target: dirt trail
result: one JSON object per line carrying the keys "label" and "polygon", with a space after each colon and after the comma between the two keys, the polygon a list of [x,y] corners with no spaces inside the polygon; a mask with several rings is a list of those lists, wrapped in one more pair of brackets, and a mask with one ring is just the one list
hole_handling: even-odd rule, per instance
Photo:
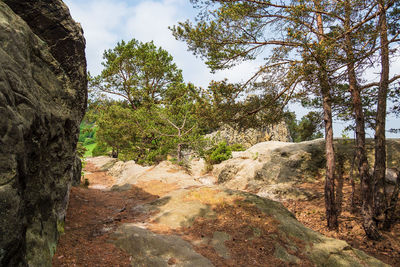
{"label": "dirt trail", "polygon": [[129,190],[124,192],[110,191],[103,191],[95,188],[109,188],[113,183],[113,178],[105,174],[107,173],[97,171],[93,165],[88,164],[86,170],[91,173],[86,175],[91,185],[89,189],[77,187],[71,188],[70,200],[64,228],[64,233],[61,237],[58,244],[56,253],[53,258],[53,266],[130,266],[130,256],[122,250],[109,242],[109,236],[121,223],[128,222],[139,222],[145,219],[145,215],[137,213],[133,210],[126,207],[133,207],[137,205],[153,201],[158,198],[158,196],[150,194],[139,188],[134,186]]}

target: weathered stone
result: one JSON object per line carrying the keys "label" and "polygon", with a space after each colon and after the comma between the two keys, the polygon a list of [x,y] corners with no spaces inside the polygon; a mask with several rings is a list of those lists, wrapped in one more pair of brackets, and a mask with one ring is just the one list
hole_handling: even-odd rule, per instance
{"label": "weathered stone", "polygon": [[210,244],[214,249],[219,256],[224,258],[226,259],[230,259],[231,257],[229,250],[225,245],[225,244],[226,241],[230,241],[232,239],[230,235],[224,232],[216,231],[215,233],[214,231],[213,237],[210,243]]}
{"label": "weathered stone", "polygon": [[84,114],[87,93],[86,66],[84,51],[85,43],[80,26],[73,21],[66,6],[59,0],[16,1],[0,0],[0,266],[51,266],[51,262],[58,238],[57,224],[64,219],[75,162],[75,152],[80,122]]}
{"label": "weathered stone", "polygon": [[211,139],[214,143],[218,143],[223,141],[229,144],[242,144],[246,149],[258,143],[262,142],[271,141],[275,141],[290,142],[291,140],[290,134],[286,124],[283,122],[274,125],[266,127],[254,128],[250,128],[243,130],[237,130],[226,124],[216,131],[206,136],[206,137]]}
{"label": "weathered stone", "polygon": [[73,186],[77,186],[80,185],[81,181],[82,171],[82,162],[79,156],[76,156],[75,159],[73,167],[73,173],[72,184]]}
{"label": "weathered stone", "polygon": [[50,53],[57,61],[68,77],[74,92],[75,97],[69,100],[79,99],[79,101],[68,103],[83,116],[86,108],[87,98],[87,77],[85,49],[86,42],[83,36],[83,31],[79,23],[76,23],[71,17],[68,7],[60,0],[41,0],[37,1],[5,0],[1,0],[4,2],[29,25],[32,31],[48,45]]}
{"label": "weathered stone", "polygon": [[171,258],[176,263],[172,266],[181,267],[186,267],[199,266],[203,267],[214,266],[208,259],[194,251],[191,244],[174,235],[162,235],[156,234],[148,230],[140,228],[132,224],[125,224],[118,229],[112,236],[112,242],[126,251],[133,256],[131,261],[132,266],[160,267],[164,266],[166,267],[170,266]]}
{"label": "weathered stone", "polygon": [[[324,177],[325,165],[324,139],[318,139],[316,140],[298,143],[289,143],[272,141],[259,143],[244,151],[240,152],[234,152],[232,158],[214,166],[213,173],[219,183],[231,189],[248,191],[256,193],[260,196],[271,198],[275,200],[294,199],[310,199],[316,196],[314,192],[296,188],[295,185],[306,182],[312,182],[319,178]],[[335,139],[335,144],[336,152],[344,156],[345,160],[345,168],[349,168],[354,154],[353,140]],[[387,139],[387,163],[388,167],[394,167],[399,166],[400,150],[400,140],[396,139]],[[387,182],[386,190],[388,194],[393,191],[396,174],[393,169],[387,169]],[[373,140],[367,140],[367,153],[371,166],[373,166]]]}

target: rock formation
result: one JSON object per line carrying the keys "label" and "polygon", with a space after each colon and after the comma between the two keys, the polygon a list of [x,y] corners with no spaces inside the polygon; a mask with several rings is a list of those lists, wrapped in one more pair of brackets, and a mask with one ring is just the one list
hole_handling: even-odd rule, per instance
{"label": "rock formation", "polygon": [[[111,241],[132,255],[132,266],[167,266],[171,265],[183,267],[190,266],[249,266],[249,262],[254,263],[250,266],[383,266],[388,266],[380,261],[352,247],[344,241],[326,237],[305,227],[280,203],[247,193],[215,187],[192,187],[192,188],[176,190],[153,202],[134,208],[135,212],[151,214],[147,222],[128,224],[122,224],[112,236]],[[215,254],[213,265],[195,251],[201,251],[206,255]],[[160,233],[158,229],[163,229],[167,233],[175,233],[179,235],[167,235]],[[259,255],[263,255],[262,263],[256,261]],[[191,242],[182,241],[182,237]],[[217,265],[216,258],[220,258]],[[196,248],[194,252],[192,247]]]}
{"label": "rock formation", "polygon": [[86,63],[84,51],[85,43],[81,27],[73,21],[67,8],[61,0],[40,0],[36,1],[4,0],[0,2],[0,266],[51,266],[51,260],[55,250],[59,234],[62,229],[75,163],[75,150],[78,137],[79,125],[85,110],[87,94]]}
{"label": "rock formation", "polygon": [[[344,241],[326,237],[305,227],[282,204],[268,198],[285,199],[318,198],[323,204],[323,196],[318,192],[311,190],[304,190],[296,186],[306,181],[317,183],[318,178],[323,179],[324,157],[324,139],[299,143],[288,143],[273,141],[260,143],[242,152],[234,152],[233,158],[214,166],[213,172],[220,184],[206,183],[205,176],[201,176],[201,160],[191,160],[192,174],[184,173],[183,168],[164,161],[156,166],[143,167],[132,162],[121,162],[108,157],[90,158],[87,164],[97,167],[90,171],[106,171],[117,184],[111,187],[111,191],[121,192],[140,189],[151,196],[161,196],[157,199],[145,197],[135,204],[123,204],[124,215],[119,212],[107,222],[119,221],[122,216],[132,215],[137,219],[119,224],[117,230],[109,225],[101,224],[102,232],[111,234],[109,241],[121,248],[130,255],[132,266],[286,266],[389,266],[351,246]],[[388,140],[388,166],[398,166],[400,157],[400,140]],[[354,150],[352,142],[348,140],[335,140],[336,152],[344,155],[346,160],[351,160]],[[368,154],[373,157],[373,143],[369,139],[368,146]],[[388,176],[393,183],[396,179],[397,173]],[[97,175],[99,183],[103,179],[103,175]],[[363,230],[356,225],[352,231]],[[96,173],[91,173],[86,176],[90,178]]]}
{"label": "rock formation", "polygon": [[[310,141],[298,143],[288,143],[272,141],[259,143],[242,152],[233,152],[233,158],[214,166],[213,175],[217,178],[218,182],[228,188],[236,190],[245,190],[255,193],[260,196],[270,198],[275,200],[292,199],[306,199],[314,197],[312,193],[305,190],[300,190],[293,185],[313,181],[324,176],[325,164],[324,139],[318,139]],[[400,156],[400,141],[397,139],[387,139],[387,166],[390,168],[399,166]],[[344,156],[347,168],[350,166],[354,152],[354,147],[351,140],[335,139],[336,152]],[[367,148],[369,161],[373,166],[374,155],[373,144],[373,140],[367,140]],[[388,184],[394,184],[395,178],[391,181],[387,181]]]}
{"label": "rock formation", "polygon": [[227,142],[229,144],[242,144],[246,149],[258,143],[268,141],[273,141],[290,142],[291,140],[290,134],[286,124],[283,122],[274,125],[266,127],[254,128],[250,128],[243,130],[237,130],[226,124],[216,131],[206,136],[211,139],[216,143],[223,141]]}

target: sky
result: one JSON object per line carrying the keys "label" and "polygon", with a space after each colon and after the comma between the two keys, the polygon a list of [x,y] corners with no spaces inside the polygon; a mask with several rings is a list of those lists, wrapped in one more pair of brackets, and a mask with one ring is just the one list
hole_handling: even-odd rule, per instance
{"label": "sky", "polygon": [[[82,25],[86,42],[86,54],[89,72],[93,75],[99,74],[102,69],[102,57],[104,50],[113,48],[120,40],[128,41],[134,38],[143,42],[154,41],[156,46],[160,46],[172,55],[177,66],[182,70],[185,81],[206,88],[211,80],[221,80],[226,78],[231,82],[239,82],[247,80],[257,69],[259,65],[257,62],[245,62],[236,67],[226,70],[211,74],[205,63],[188,51],[185,43],[174,39],[168,27],[188,19],[193,21],[196,13],[189,0],[63,0],[69,8],[73,18]],[[300,106],[292,104],[289,108],[296,113],[298,120],[309,111]],[[335,121],[334,126],[335,137],[340,137],[345,124]],[[388,127],[400,127],[400,120],[390,117],[388,121]],[[399,135],[387,133],[387,137],[400,137]],[[373,133],[369,133],[369,137],[373,137]]]}

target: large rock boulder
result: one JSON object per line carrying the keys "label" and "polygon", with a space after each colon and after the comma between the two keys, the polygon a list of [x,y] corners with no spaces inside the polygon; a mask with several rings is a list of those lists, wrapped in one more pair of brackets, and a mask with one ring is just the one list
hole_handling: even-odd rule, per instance
{"label": "large rock boulder", "polygon": [[146,222],[121,225],[109,240],[132,255],[132,266],[166,266],[170,264],[176,266],[210,266],[209,262],[205,259],[199,253],[211,260],[214,266],[388,266],[380,261],[350,246],[344,241],[326,237],[305,227],[280,203],[248,193],[215,187],[198,187],[176,190],[153,202],[134,208],[134,212],[140,212],[149,214],[150,218]]}
{"label": "large rock boulder", "polygon": [[112,236],[115,244],[123,249],[133,256],[131,261],[132,266],[142,266],[167,267],[172,265],[178,267],[190,267],[194,266],[209,267],[214,266],[208,259],[193,250],[193,248],[189,242],[182,240],[179,236],[171,235],[164,235],[156,234],[146,229],[137,226],[133,224],[125,224],[116,231]]}
{"label": "large rock boulder", "polygon": [[[260,196],[271,198],[276,200],[291,199],[308,199],[315,196],[315,192],[299,188],[294,185],[306,182],[311,182],[324,177],[325,167],[325,143],[323,139],[316,140],[298,143],[289,143],[272,141],[259,143],[242,152],[234,152],[232,158],[214,166],[213,170],[213,174],[217,179],[218,183],[232,189],[239,190],[243,190],[255,193]],[[349,168],[355,150],[353,140],[335,139],[335,145],[336,153],[342,155],[345,159],[345,168]],[[387,142],[387,167],[394,167],[399,166],[400,154],[400,140],[396,139],[389,139]],[[373,140],[367,140],[367,149],[369,161],[372,167],[374,158]]]}
{"label": "large rock boulder", "polygon": [[86,62],[84,53],[85,43],[80,26],[73,21],[67,8],[61,0],[44,0],[32,1],[2,0],[0,4],[0,266],[51,266],[51,260],[64,219],[75,162],[75,150],[78,137],[79,125],[84,113],[87,95]]}

